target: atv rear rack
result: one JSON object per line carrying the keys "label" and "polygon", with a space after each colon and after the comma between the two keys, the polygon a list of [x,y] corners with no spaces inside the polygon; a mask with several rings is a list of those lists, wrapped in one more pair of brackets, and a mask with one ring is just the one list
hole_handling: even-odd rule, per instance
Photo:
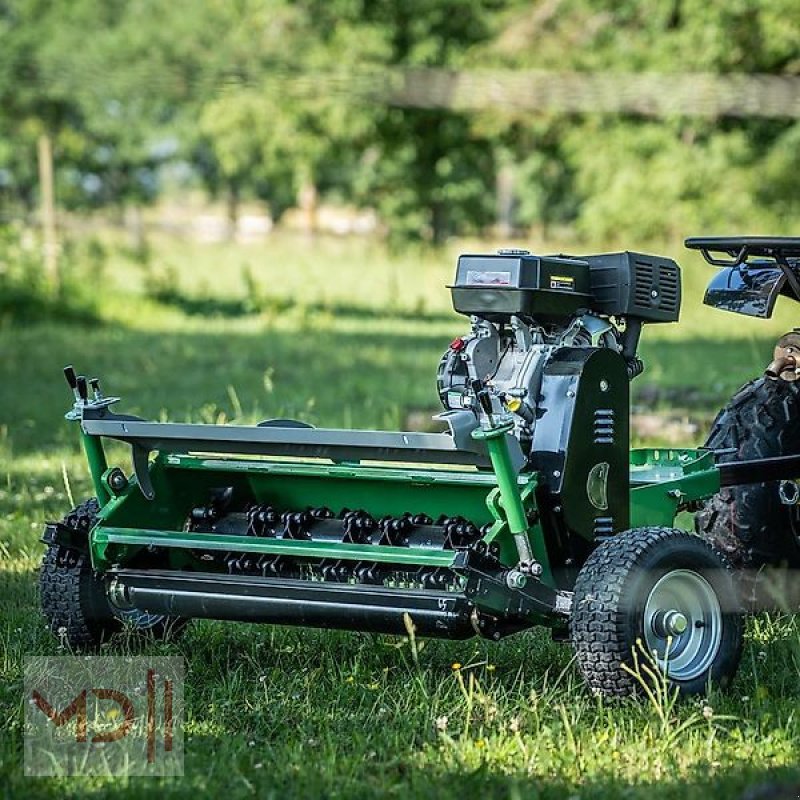
{"label": "atv rear rack", "polygon": [[[708,263],[714,266],[737,266],[745,263],[751,258],[770,258],[779,263],[789,258],[800,258],[800,237],[781,237],[741,236],[739,237],[693,237],[685,239],[685,246],[689,249],[699,250]],[[730,257],[726,259],[715,258],[712,253],[725,253]]]}
{"label": "atv rear rack", "polygon": [[[699,250],[708,263],[721,269],[709,283],[704,299],[706,305],[749,316],[764,318],[771,317],[777,297],[782,294],[800,302],[800,237],[772,237],[746,236],[742,237],[694,237],[685,240],[685,246],[690,249]],[[726,254],[725,259],[713,254]]]}

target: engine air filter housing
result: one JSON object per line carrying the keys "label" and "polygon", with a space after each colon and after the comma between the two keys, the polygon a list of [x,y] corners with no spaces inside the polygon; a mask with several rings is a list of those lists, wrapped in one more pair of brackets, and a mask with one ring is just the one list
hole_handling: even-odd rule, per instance
{"label": "engine air filter housing", "polygon": [[450,286],[454,309],[464,315],[476,315],[488,320],[500,322],[514,315],[548,319],[568,317],[580,309],[588,309],[591,305],[589,265],[586,260],[562,257],[539,256],[524,252],[502,252],[495,255],[461,255],[458,261],[455,283]]}
{"label": "engine air filter housing", "polygon": [[681,301],[681,282],[680,269],[676,262],[668,258],[628,251],[579,257],[589,264],[593,309],[603,314],[636,318],[648,322],[673,322],[678,320]]}

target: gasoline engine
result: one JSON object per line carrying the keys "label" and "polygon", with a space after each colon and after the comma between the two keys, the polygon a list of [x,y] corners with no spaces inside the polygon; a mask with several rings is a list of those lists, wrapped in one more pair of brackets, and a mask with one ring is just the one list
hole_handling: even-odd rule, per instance
{"label": "gasoline engine", "polygon": [[676,322],[680,307],[680,278],[678,265],[668,259],[629,252],[580,257],[553,256],[539,257],[526,251],[502,250],[496,255],[461,255],[454,284],[451,288],[455,310],[471,317],[471,332],[454,340],[440,362],[436,383],[442,404],[448,410],[477,409],[473,387],[478,380],[489,388],[498,411],[504,406],[515,415],[515,435],[527,457],[532,453],[537,420],[544,415],[541,393],[546,364],[564,348],[604,348],[622,355],[631,380],[644,370],[636,352],[643,322]]}

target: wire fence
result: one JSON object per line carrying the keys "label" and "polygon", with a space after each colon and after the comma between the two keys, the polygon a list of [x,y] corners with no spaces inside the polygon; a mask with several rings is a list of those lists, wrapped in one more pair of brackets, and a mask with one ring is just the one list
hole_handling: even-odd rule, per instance
{"label": "wire fence", "polygon": [[535,70],[521,71],[451,71],[439,69],[404,70],[388,76],[385,98],[392,105],[423,108],[448,108],[466,110],[520,110],[556,113],[610,113],[660,117],[679,115],[717,118],[722,117],[800,118],[800,76],[757,74],[666,73],[552,72]]}
{"label": "wire fence", "polygon": [[[20,82],[69,91],[76,86],[106,103],[117,94],[124,98],[135,85],[146,96],[166,95],[178,102],[190,94],[220,94],[246,87],[266,95],[388,105],[412,108],[436,108],[471,111],[628,114],[648,117],[691,116],[711,118],[800,118],[800,75],[739,73],[579,72],[526,69],[464,69],[385,67],[374,64],[328,71],[292,72],[280,67],[212,74],[199,72],[191,74],[148,61],[120,64],[97,63],[91,58],[60,65],[57,70],[40,70],[32,63],[16,62]],[[0,67],[5,56],[0,49]]]}
{"label": "wire fence", "polygon": [[350,102],[381,103],[396,107],[509,112],[525,111],[558,114],[625,114],[648,117],[691,116],[709,118],[800,118],[800,76],[744,73],[564,72],[540,70],[452,70],[440,68],[366,69],[296,74],[269,73],[262,78],[235,76],[211,88],[222,92],[245,86],[284,96],[333,99],[340,97]]}

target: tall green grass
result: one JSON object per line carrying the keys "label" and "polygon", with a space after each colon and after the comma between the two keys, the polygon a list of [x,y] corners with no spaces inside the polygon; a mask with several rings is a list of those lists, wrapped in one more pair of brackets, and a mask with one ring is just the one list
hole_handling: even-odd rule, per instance
{"label": "tall green grass", "polygon": [[[186,777],[182,780],[32,780],[21,776],[21,671],[25,654],[64,654],[38,615],[35,583],[41,526],[91,491],[74,427],[62,419],[70,401],[60,370],[66,362],[103,378],[106,391],[124,397],[119,409],[157,419],[250,422],[269,416],[298,416],[320,425],[397,428],[436,409],[435,371],[440,353],[467,324],[450,310],[447,289],[458,251],[486,248],[478,242],[454,244],[445,252],[390,255],[371,242],[275,236],[262,245],[201,245],[155,237],[146,263],[123,253],[106,233],[97,244],[104,254],[87,284],[96,303],[97,319],[87,323],[62,318],[7,320],[0,333],[0,559],[0,713],[6,722],[0,734],[0,789],[5,796],[96,797],[332,797],[675,798],[738,797],[748,786],[799,781],[800,632],[793,616],[759,617],[751,621],[741,672],[731,692],[678,704],[664,691],[637,701],[605,702],[589,695],[578,678],[569,649],[539,630],[493,645],[482,641],[444,642],[209,622],[195,623],[178,642],[144,645],[148,652],[184,655],[188,667]],[[674,244],[657,249],[680,257],[686,269],[682,323],[645,329],[643,351],[648,370],[634,383],[634,402],[663,412],[711,415],[740,383],[763,370],[775,338],[796,321],[788,302],[771,322],[750,321],[705,308],[699,303],[709,268]],[[106,652],[121,654],[140,652],[143,644],[123,635]],[[569,250],[568,243],[519,242],[540,250]]]}

